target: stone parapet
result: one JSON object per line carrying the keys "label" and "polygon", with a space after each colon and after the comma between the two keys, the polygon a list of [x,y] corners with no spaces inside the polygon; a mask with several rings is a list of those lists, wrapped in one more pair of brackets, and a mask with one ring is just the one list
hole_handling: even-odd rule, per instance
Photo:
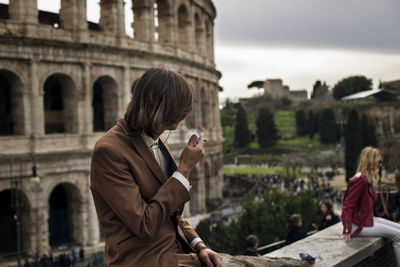
{"label": "stone parapet", "polygon": [[289,266],[294,267],[307,267],[311,265],[306,262],[289,258],[272,258],[262,257],[240,256],[233,256],[226,254],[222,254],[223,267],[285,267]]}
{"label": "stone parapet", "polygon": [[[341,267],[354,266],[367,261],[370,262],[375,262],[374,258],[380,259],[380,254],[384,252],[381,249],[389,243],[382,238],[378,237],[359,237],[353,238],[351,242],[347,243],[341,238],[342,230],[342,223],[337,223],[337,224],[304,239],[267,254],[263,257],[283,258],[284,257],[299,259],[299,252],[307,253],[316,259],[314,267],[323,266],[330,266]],[[385,259],[385,261],[394,262],[394,259],[392,255],[392,259]],[[364,266],[373,266],[371,265],[361,265]],[[390,265],[380,265],[383,266],[392,266]],[[388,249],[392,249],[391,245]]]}

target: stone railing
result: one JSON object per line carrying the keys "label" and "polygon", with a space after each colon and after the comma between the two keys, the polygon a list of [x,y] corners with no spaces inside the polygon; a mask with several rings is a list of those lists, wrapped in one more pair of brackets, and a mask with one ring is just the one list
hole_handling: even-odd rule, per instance
{"label": "stone railing", "polygon": [[[396,266],[393,250],[390,242],[378,237],[359,237],[353,238],[351,242],[347,243],[342,239],[342,223],[337,224],[297,242],[274,251],[263,256],[263,257],[280,258],[288,258],[299,259],[299,253],[304,252],[316,258],[314,266],[333,266],[337,267],[358,266]],[[273,266],[271,265],[259,265],[262,266]]]}

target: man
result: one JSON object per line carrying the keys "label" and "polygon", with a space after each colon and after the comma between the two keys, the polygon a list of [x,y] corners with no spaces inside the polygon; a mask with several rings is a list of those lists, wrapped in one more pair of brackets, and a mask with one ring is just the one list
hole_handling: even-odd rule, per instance
{"label": "man", "polygon": [[182,76],[166,68],[151,68],[144,73],[135,86],[132,98],[124,117],[97,142],[93,151],[91,170],[91,190],[102,230],[106,238],[105,257],[107,266],[202,266],[202,263],[209,267],[222,265],[220,255],[208,248],[206,246],[186,220],[181,217],[183,206],[190,198],[190,184],[188,177],[195,165],[203,156],[204,137],[193,135],[181,154],[179,166],[175,164],[165,139],[161,134],[167,130],[174,130],[192,109],[192,90]]}

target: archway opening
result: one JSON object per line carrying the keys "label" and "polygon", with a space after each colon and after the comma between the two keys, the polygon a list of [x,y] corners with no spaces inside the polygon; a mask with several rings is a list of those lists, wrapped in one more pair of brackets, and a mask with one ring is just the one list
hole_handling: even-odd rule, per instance
{"label": "archway opening", "polygon": [[117,84],[114,79],[108,76],[102,76],[95,81],[93,88],[93,99],[92,103],[93,111],[93,131],[97,132],[101,131],[105,131],[109,129],[114,126],[118,119],[118,107]]}
{"label": "archway opening", "polygon": [[208,100],[206,94],[206,92],[204,88],[201,88],[200,92],[201,96],[201,109],[202,121],[202,125],[204,129],[207,129],[208,125],[208,112],[209,112],[207,108],[208,104]]}
{"label": "archway opening", "polygon": [[189,49],[189,38],[190,24],[189,15],[187,9],[185,5],[181,5],[178,9],[178,34],[179,44],[181,48],[185,49]]}
{"label": "archway opening", "polygon": [[156,41],[157,40],[164,43],[169,42],[171,42],[172,36],[171,38],[172,33],[171,29],[172,25],[171,19],[170,8],[169,4],[167,0],[156,0],[154,12],[155,12],[155,25],[157,37]]}
{"label": "archway opening", "polygon": [[212,191],[211,184],[211,175],[210,168],[208,163],[205,163],[204,168],[204,173],[205,189],[206,207],[208,211],[215,207],[215,205],[213,202],[211,191]]}
{"label": "archway opening", "polygon": [[20,223],[19,228],[20,233],[19,238],[21,246],[21,252],[24,253],[31,249],[30,238],[31,233],[30,228],[31,224],[30,215],[30,207],[29,202],[25,194],[21,190],[8,189],[0,192],[0,234],[1,238],[0,247],[0,255],[15,255],[17,252],[17,242],[18,238],[17,231],[17,222],[16,218],[17,210],[18,209]]}
{"label": "archway opening", "polygon": [[76,88],[74,82],[69,76],[62,74],[53,74],[48,78],[44,84],[44,92],[45,128],[45,134],[58,133],[77,133],[77,117],[76,104],[77,106]]}
{"label": "archway opening", "polygon": [[49,230],[49,242],[51,247],[53,247],[65,244],[72,244],[78,242],[78,228],[83,226],[79,224],[80,217],[81,201],[79,191],[76,187],[71,184],[64,183],[56,186],[51,193],[49,200],[49,220],[48,224]]}
{"label": "archway opening", "polygon": [[196,12],[195,17],[195,36],[196,50],[200,55],[204,55],[205,47],[205,31],[203,26],[201,23],[199,15]]}
{"label": "archway opening", "polygon": [[23,88],[20,78],[12,72],[5,70],[0,70],[0,136],[11,135],[24,135],[24,117],[23,94]]}

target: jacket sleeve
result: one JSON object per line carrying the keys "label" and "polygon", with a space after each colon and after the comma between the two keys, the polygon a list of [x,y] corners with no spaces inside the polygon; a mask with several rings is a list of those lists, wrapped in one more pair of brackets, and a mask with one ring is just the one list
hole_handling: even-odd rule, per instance
{"label": "jacket sleeve", "polygon": [[174,211],[182,204],[190,200],[190,195],[184,186],[176,179],[169,179],[162,185],[154,196],[147,202],[142,198],[139,187],[131,173],[126,162],[114,148],[102,145],[95,148],[92,155],[91,172],[91,188],[99,194],[125,225],[137,236],[144,239],[151,239],[155,237],[160,226],[169,220]]}
{"label": "jacket sleeve", "polygon": [[199,238],[199,236],[195,230],[192,227],[184,218],[180,217],[178,219],[178,224],[190,245],[192,241],[196,238]]}
{"label": "jacket sleeve", "polygon": [[352,216],[354,208],[358,205],[357,204],[358,200],[363,190],[364,184],[364,179],[361,177],[356,177],[358,178],[354,178],[349,182],[346,194],[343,202],[342,211],[342,222],[344,227],[343,232],[343,234],[350,234],[352,231]]}

